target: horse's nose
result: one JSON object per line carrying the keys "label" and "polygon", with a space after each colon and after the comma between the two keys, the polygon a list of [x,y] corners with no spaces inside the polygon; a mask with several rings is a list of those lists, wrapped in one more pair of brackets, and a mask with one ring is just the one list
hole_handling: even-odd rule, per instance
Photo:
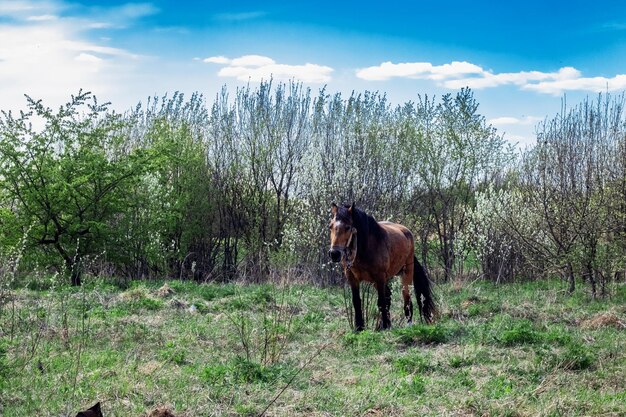
{"label": "horse's nose", "polygon": [[341,253],[340,251],[335,249],[331,249],[330,251],[329,249],[329,255],[330,257],[333,262],[339,262],[341,258]]}

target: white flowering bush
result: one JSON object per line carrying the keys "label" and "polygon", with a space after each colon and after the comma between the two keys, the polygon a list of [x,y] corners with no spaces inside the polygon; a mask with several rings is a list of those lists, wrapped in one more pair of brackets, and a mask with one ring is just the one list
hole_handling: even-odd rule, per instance
{"label": "white flowering bush", "polygon": [[532,235],[533,212],[523,204],[523,198],[519,192],[500,189],[496,189],[492,184],[487,189],[477,194],[475,207],[468,209],[467,216],[468,222],[467,227],[462,235],[464,240],[470,244],[480,264],[481,270],[485,277],[495,282],[508,281],[513,279],[521,272],[520,268],[526,264],[526,259],[520,239]]}

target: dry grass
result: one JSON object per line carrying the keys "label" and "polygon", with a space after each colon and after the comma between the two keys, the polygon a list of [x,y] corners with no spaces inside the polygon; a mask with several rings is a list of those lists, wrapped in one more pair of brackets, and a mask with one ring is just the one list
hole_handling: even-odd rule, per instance
{"label": "dry grass", "polygon": [[589,329],[593,330],[605,328],[626,329],[626,319],[619,317],[616,313],[612,312],[602,312],[596,314],[589,318],[581,321],[580,327],[584,329]]}
{"label": "dry grass", "polygon": [[166,283],[164,283],[160,288],[156,290],[156,295],[162,298],[164,298],[172,295],[176,292]]}
{"label": "dry grass", "polygon": [[170,406],[161,406],[156,408],[144,416],[146,417],[176,417],[172,410]]}

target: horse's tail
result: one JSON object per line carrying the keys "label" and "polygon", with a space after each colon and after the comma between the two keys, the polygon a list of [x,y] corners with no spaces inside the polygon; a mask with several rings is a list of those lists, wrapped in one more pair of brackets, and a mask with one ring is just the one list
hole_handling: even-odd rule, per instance
{"label": "horse's tail", "polygon": [[430,324],[433,321],[436,311],[435,305],[432,292],[432,285],[423,266],[418,261],[416,256],[414,254],[414,267],[413,280],[418,307],[421,319]]}

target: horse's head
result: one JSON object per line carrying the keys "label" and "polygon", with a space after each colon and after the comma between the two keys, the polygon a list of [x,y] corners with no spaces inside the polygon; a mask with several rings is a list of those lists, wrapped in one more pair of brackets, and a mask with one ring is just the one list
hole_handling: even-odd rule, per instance
{"label": "horse's head", "polygon": [[329,225],[330,233],[330,245],[329,256],[333,262],[339,262],[344,256],[349,263],[353,261],[352,251],[356,255],[355,251],[353,251],[356,241],[355,239],[357,231],[353,221],[354,203],[350,206],[338,206],[333,202],[331,208],[332,214],[332,218]]}
{"label": "horse's head", "polygon": [[79,412],[76,416],[77,417],[103,417],[100,406],[100,402],[97,402],[96,404],[87,410]]}

